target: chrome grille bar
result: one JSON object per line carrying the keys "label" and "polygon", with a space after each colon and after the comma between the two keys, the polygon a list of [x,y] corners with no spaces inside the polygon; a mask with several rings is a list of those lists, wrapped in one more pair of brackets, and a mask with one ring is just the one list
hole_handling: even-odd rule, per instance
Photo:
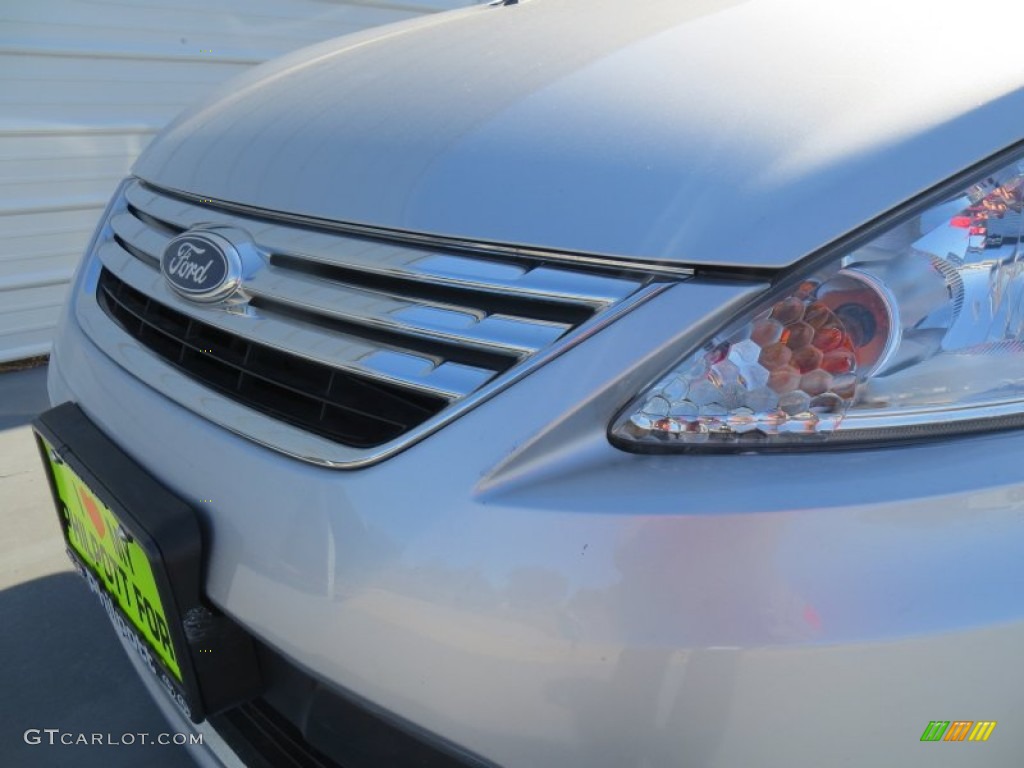
{"label": "chrome grille bar", "polygon": [[438,358],[408,353],[374,344],[359,338],[325,330],[284,317],[267,317],[260,309],[248,308],[239,312],[230,312],[185,301],[168,288],[160,273],[147,267],[112,240],[99,246],[98,255],[103,265],[121,280],[136,290],[188,316],[230,333],[301,357],[372,378],[388,381],[453,399],[464,396],[478,388],[494,375],[494,371],[445,361]]}
{"label": "chrome grille bar", "polygon": [[[532,354],[551,343],[571,328],[570,324],[505,315],[489,315],[481,309],[424,301],[413,301],[394,294],[347,286],[331,280],[318,279],[303,273],[270,265],[251,276],[243,286],[248,295],[264,299],[268,302],[303,308],[313,313],[340,320],[377,327],[397,333],[434,339],[519,357]],[[111,227],[121,246],[131,248],[133,254],[155,268],[164,249],[172,236],[155,230],[131,213],[125,212],[111,218]]]}
{"label": "chrome grille bar", "polygon": [[411,282],[455,287],[490,294],[501,294],[602,308],[633,293],[642,281],[634,278],[627,279],[526,263],[503,262],[457,255],[309,229],[303,229],[224,212],[159,194],[138,181],[126,188],[126,200],[131,207],[179,231],[212,223],[244,230],[270,255],[292,255],[302,260]]}
{"label": "chrome grille bar", "polygon": [[[304,460],[331,466],[360,466],[393,453],[509,384],[669,284],[648,273],[595,268],[591,257],[586,264],[509,252],[479,253],[453,243],[451,248],[353,234],[283,216],[163,192],[136,179],[125,182],[98,237],[77,310],[84,329],[107,354],[159,391],[241,435]],[[160,260],[172,238],[190,228],[216,229],[249,253],[239,291],[227,299],[209,305],[189,300],[170,288],[160,270]]]}

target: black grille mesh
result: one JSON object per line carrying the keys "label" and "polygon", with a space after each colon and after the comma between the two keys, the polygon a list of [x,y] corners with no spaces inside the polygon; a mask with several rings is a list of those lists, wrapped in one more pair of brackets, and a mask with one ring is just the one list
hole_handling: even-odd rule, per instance
{"label": "black grille mesh", "polygon": [[101,307],[119,326],[142,344],[201,383],[253,409],[342,444],[360,448],[370,448],[390,441],[434,415],[447,405],[446,399],[369,379],[249,341],[189,317],[149,298],[103,269],[96,294]]}

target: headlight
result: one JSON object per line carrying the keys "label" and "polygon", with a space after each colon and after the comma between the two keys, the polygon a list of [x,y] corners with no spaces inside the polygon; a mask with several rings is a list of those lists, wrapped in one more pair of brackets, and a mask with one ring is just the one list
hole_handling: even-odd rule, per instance
{"label": "headlight", "polygon": [[1024,254],[1021,243],[1024,160],[1019,159],[898,220],[880,235],[796,273],[738,321],[727,326],[632,401],[610,427],[613,442],[630,450],[743,449],[807,444],[876,441],[1024,425]]}

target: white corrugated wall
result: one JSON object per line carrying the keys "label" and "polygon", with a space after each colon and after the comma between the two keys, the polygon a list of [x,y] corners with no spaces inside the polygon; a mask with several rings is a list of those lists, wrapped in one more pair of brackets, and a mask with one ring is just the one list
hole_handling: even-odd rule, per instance
{"label": "white corrugated wall", "polygon": [[105,202],[142,148],[177,112],[225,78],[259,62],[313,42],[420,14],[474,4],[477,0],[349,0],[0,0],[0,363],[47,352],[56,318],[72,273]]}

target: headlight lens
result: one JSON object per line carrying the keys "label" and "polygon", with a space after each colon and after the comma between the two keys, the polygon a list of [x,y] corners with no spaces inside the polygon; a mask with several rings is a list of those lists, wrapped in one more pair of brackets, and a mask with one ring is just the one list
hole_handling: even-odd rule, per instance
{"label": "headlight lens", "polygon": [[739,321],[731,324],[638,396],[612,424],[612,442],[634,450],[738,449],[832,442],[876,441],[1024,424],[1024,252],[1021,245],[1024,160],[1018,159],[919,213],[902,220],[880,236],[779,289]]}

